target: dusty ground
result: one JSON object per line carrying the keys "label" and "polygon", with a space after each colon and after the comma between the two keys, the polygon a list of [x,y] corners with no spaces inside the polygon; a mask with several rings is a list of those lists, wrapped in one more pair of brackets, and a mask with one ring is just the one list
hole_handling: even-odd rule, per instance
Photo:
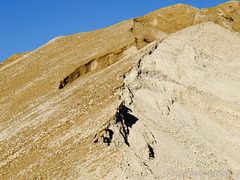
{"label": "dusty ground", "polygon": [[[129,147],[124,140],[115,140],[115,146],[102,143],[102,139],[110,139],[109,134],[102,136],[109,125],[115,124],[116,117],[121,116],[117,114],[120,104],[125,100],[121,95],[126,89],[124,82],[125,75],[131,68],[136,66],[140,59],[155,48],[155,44],[161,41],[172,33],[192,25],[204,22],[211,21],[229,29],[228,33],[235,31],[239,32],[240,10],[238,2],[228,2],[217,7],[199,10],[188,5],[177,5],[161,9],[145,16],[126,21],[104,29],[57,38],[34,51],[13,56],[0,64],[0,179],[54,179],[93,178],[116,178],[117,173],[123,173],[123,178],[129,170],[120,170],[119,165],[123,162],[128,162],[123,158]],[[235,89],[228,92],[229,88],[222,85],[223,79],[213,80],[207,84],[218,83],[223,91],[214,90],[211,96],[217,96],[216,100],[208,102],[208,94],[204,97],[212,113],[208,116],[201,117],[205,122],[199,121],[203,123],[201,129],[206,124],[212,122],[216,123],[219,117],[226,112],[230,113],[224,121],[218,122],[230,127],[229,143],[238,148],[239,140],[234,133],[239,133],[238,125],[233,132],[233,123],[239,119],[239,115],[234,113],[239,113],[239,105],[236,99],[238,91],[238,84],[234,85]],[[233,82],[239,82],[238,65],[239,61],[237,59],[221,65],[233,71],[223,71],[233,80],[225,83],[232,85]],[[176,105],[174,112],[183,110],[187,114],[194,104],[195,97],[186,90],[182,93],[184,107]],[[130,137],[130,128],[136,128],[141,116],[138,121],[130,126],[123,124],[113,128],[116,132],[119,128],[125,131],[125,136]],[[191,81],[195,79],[195,75],[186,79],[188,70],[184,67],[178,66],[185,79],[180,79],[188,85]],[[224,47],[219,55],[230,59],[233,50],[237,52],[238,48],[234,46],[235,49],[230,49],[227,54]],[[173,69],[172,62],[165,62],[166,69]],[[226,42],[226,47],[231,48],[232,40]],[[177,114],[179,124],[184,115]],[[219,147],[227,141],[223,140],[215,147]],[[171,78],[178,81],[177,76],[173,73]],[[163,113],[168,113],[168,108],[163,107]],[[121,138],[121,134],[115,132],[115,137]],[[213,103],[224,104],[221,108]],[[176,143],[168,148],[179,147]],[[201,83],[192,87],[203,87]],[[219,167],[226,168],[221,161]],[[205,107],[203,105],[203,110],[197,108],[201,114]],[[219,68],[214,64],[210,65],[214,68]],[[198,78],[204,78],[202,73]],[[166,148],[163,152],[171,151]],[[233,110],[233,119],[230,118]],[[166,120],[165,125],[170,126]],[[222,99],[227,98],[227,103]],[[182,160],[187,160],[185,155]],[[215,89],[210,85],[209,89]],[[199,157],[201,152],[197,152]],[[201,39],[200,35],[197,39]]]}
{"label": "dusty ground", "polygon": [[[126,90],[124,93],[125,103],[129,110],[129,116],[125,115],[125,122],[131,121],[127,138],[128,146],[124,154],[122,163],[119,167],[124,175],[124,178],[137,179],[141,178],[146,179],[182,178],[205,179],[240,179],[240,96],[239,92],[240,88],[240,46],[239,48],[240,37],[240,33],[233,33],[213,23],[206,23],[187,28],[171,35],[160,43],[157,48],[153,53],[144,57],[136,68],[132,69],[126,76],[125,81]],[[119,139],[113,136],[113,143]],[[112,129],[116,125],[111,125],[108,129]]]}

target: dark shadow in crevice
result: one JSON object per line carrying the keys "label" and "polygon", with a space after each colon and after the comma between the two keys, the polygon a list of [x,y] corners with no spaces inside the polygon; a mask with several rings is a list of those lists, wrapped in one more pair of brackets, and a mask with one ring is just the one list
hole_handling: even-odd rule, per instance
{"label": "dark shadow in crevice", "polygon": [[110,129],[106,129],[105,132],[105,136],[103,136],[103,142],[108,144],[108,146],[109,146],[112,140],[114,132]]}
{"label": "dark shadow in crevice", "polygon": [[121,128],[119,129],[121,134],[124,139],[124,141],[129,147],[130,145],[128,141],[129,132],[129,128],[132,128],[133,124],[135,124],[138,120],[138,118],[137,118],[131,114],[130,113],[132,112],[130,108],[126,107],[125,105],[121,105],[119,109],[119,111],[116,115],[116,124],[120,123],[121,124]]}
{"label": "dark shadow in crevice", "polygon": [[154,159],[155,158],[155,154],[153,149],[151,145],[149,143],[148,145],[149,155],[149,159]]}
{"label": "dark shadow in crevice", "polygon": [[[138,118],[137,118],[131,114],[130,113],[132,112],[130,108],[127,107],[123,104],[121,104],[115,116],[114,121],[114,125],[112,126],[117,126],[120,133],[124,140],[124,143],[130,146],[128,139],[129,133],[130,133],[129,128],[132,128],[133,124],[135,124],[138,120]],[[114,131],[112,130],[110,124],[109,127],[107,129],[106,128],[103,136],[102,134],[101,138],[103,139],[103,142],[108,144],[108,147],[112,142],[112,140],[114,135]],[[96,140],[97,135],[97,133],[94,138],[94,143],[96,143],[100,140],[97,138]]]}

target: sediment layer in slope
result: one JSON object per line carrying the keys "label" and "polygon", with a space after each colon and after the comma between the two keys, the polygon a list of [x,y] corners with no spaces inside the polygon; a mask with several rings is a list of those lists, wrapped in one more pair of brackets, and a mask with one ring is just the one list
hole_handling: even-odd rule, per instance
{"label": "sediment layer in slope", "polygon": [[[125,113],[122,109],[122,120],[126,127],[119,126],[117,119],[109,127],[104,137],[109,137],[109,132],[113,131],[110,146],[117,146],[125,143],[125,151],[122,155],[123,161],[118,164],[118,169],[112,174],[122,175],[122,179],[154,179],[175,178],[210,179],[214,178],[227,179],[240,179],[240,157],[239,153],[240,147],[240,73],[240,35],[213,23],[205,23],[187,28],[171,35],[160,43],[155,51],[141,59],[138,66],[134,68],[126,75],[123,96],[125,100]],[[118,133],[123,134],[125,127],[127,134],[121,137]]]}
{"label": "sediment layer in slope", "polygon": [[[172,33],[191,25],[208,21],[213,21],[233,31],[239,31],[239,7],[237,2],[228,2],[217,7],[201,10],[185,5],[177,5],[159,10],[148,15],[123,22],[105,29],[63,37],[59,37],[34,51],[7,59],[0,67],[0,144],[0,162],[0,174],[3,179],[62,178],[75,178],[87,174],[101,179],[115,169],[117,162],[121,162],[121,148],[109,148],[106,144],[94,143],[96,139],[95,134],[101,134],[113,118],[120,104],[118,89],[123,85],[123,77],[144,55],[149,53],[155,46],[155,40],[160,41]],[[195,14],[194,22],[190,19]]]}

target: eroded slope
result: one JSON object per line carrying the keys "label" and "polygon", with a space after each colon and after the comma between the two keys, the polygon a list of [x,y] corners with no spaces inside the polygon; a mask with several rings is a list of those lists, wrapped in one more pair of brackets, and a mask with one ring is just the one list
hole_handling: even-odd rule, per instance
{"label": "eroded slope", "polygon": [[[59,37],[34,51],[10,58],[0,66],[0,154],[0,175],[2,179],[63,178],[72,178],[85,176],[100,178],[107,177],[111,171],[114,178],[116,175],[115,170],[122,161],[124,146],[113,147],[100,143],[94,143],[96,133],[100,137],[116,114],[118,108],[124,99],[119,99],[119,90],[123,85],[123,77],[144,55],[149,53],[155,46],[155,40],[160,41],[172,33],[191,25],[209,21],[213,21],[233,31],[239,31],[239,7],[238,2],[229,2],[214,8],[200,10],[186,5],[178,5],[162,9],[145,16],[126,21],[107,28],[91,32],[75,34],[67,37]],[[239,77],[231,75],[233,79]],[[233,61],[227,65],[238,62]]]}
{"label": "eroded slope", "polygon": [[[123,155],[123,159],[116,174],[126,174],[123,178],[142,179],[184,178],[203,179],[215,178],[224,179],[239,179],[240,177],[240,97],[239,93],[240,87],[240,46],[239,48],[240,38],[239,33],[234,33],[221,27],[221,26],[211,23],[205,23],[187,28],[171,35],[160,43],[155,51],[149,55],[145,56],[139,63],[125,78],[125,89],[123,96],[129,115],[122,113],[126,123],[126,129],[129,122],[135,122],[128,128],[127,143],[125,141],[125,152]],[[117,142],[121,142],[119,136],[113,137],[120,130],[116,130],[114,123],[108,128],[113,130],[112,146],[118,146]]]}

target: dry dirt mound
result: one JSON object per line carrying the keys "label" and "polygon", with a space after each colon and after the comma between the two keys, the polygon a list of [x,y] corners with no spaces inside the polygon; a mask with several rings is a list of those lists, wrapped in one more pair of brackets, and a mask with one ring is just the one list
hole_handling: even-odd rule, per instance
{"label": "dry dirt mound", "polygon": [[[187,28],[171,35],[160,43],[154,52],[146,56],[140,61],[138,66],[134,68],[126,75],[125,82],[126,89],[123,95],[127,109],[127,113],[122,112],[128,134],[125,138],[126,149],[123,155],[123,160],[119,166],[121,173],[125,175],[123,179],[127,178],[138,179],[188,178],[199,179],[210,179],[214,178],[227,179],[231,178],[240,179],[240,103],[240,76],[239,72],[240,64],[240,49],[239,45],[240,39],[239,33],[233,33],[218,25],[211,23],[205,23]],[[115,146],[119,144],[119,134],[115,139],[116,129],[114,125],[111,125],[108,131],[113,130],[112,142]]]}
{"label": "dry dirt mound", "polygon": [[[177,44],[184,44],[186,38],[189,42],[189,46],[172,46],[169,40],[163,41],[169,43],[168,49],[170,61],[166,56],[162,64],[158,66],[151,64],[163,73],[162,79],[166,78],[166,91],[171,88],[177,92],[183,91],[176,97],[182,97],[181,105],[172,98],[173,105],[162,106],[162,113],[172,115],[171,112],[180,111],[182,107],[184,112],[189,113],[191,108],[199,102],[201,108],[194,108],[199,115],[203,114],[201,122],[196,115],[188,115],[186,119],[193,116],[199,121],[202,129],[206,123],[220,123],[223,128],[221,132],[226,132],[225,126],[229,128],[229,143],[238,148],[238,138],[233,139],[239,131],[237,123],[239,119],[238,90],[239,72],[238,48],[235,44],[239,36],[231,32],[239,32],[240,10],[239,3],[231,1],[212,8],[203,9],[199,10],[190,6],[181,4],[161,9],[145,16],[125,21],[104,29],[62,37],[58,37],[34,51],[15,55],[0,64],[0,179],[7,179],[49,179],[54,178],[59,179],[84,177],[97,178],[113,178],[120,173],[125,174],[131,169],[123,170],[119,169],[120,164],[127,161],[123,158],[132,143],[131,136],[131,129],[137,128],[142,116],[138,116],[138,109],[132,110],[136,115],[132,115],[128,106],[124,102],[129,91],[124,82],[125,74],[135,67],[144,56],[152,58],[156,45],[172,33],[196,24],[210,21],[225,27],[228,31],[214,25],[195,26],[201,30],[185,30],[192,36],[180,32],[172,36],[179,36]],[[180,58],[197,57],[195,63],[183,61],[180,65],[171,60],[183,50],[174,51],[173,48],[179,48],[184,50]],[[152,159],[161,157],[155,154],[154,139],[149,135],[150,140],[147,146],[148,152],[146,156]],[[222,162],[226,153],[220,158],[216,157],[220,162],[213,167],[227,169]],[[222,33],[223,41],[214,44],[219,35],[210,30],[216,27],[218,33]],[[229,161],[229,170],[235,171],[231,157]],[[212,141],[219,137],[215,133],[216,137],[199,142],[203,143]],[[189,139],[198,135],[189,130]],[[173,127],[165,123],[170,134]],[[148,169],[144,174],[148,175],[151,168],[144,165]],[[162,100],[163,105],[168,97],[164,95]],[[183,114],[175,118],[181,122]],[[220,147],[225,140],[221,140],[216,147]],[[131,176],[138,177],[141,170]],[[189,162],[193,162],[195,156],[191,156]],[[204,41],[209,37],[209,45]],[[149,70],[148,75],[156,72]],[[174,147],[182,147],[175,143]],[[212,62],[206,61],[213,57]],[[206,167],[200,164],[199,168]],[[164,74],[166,69],[169,74]],[[179,162],[185,161],[184,157]],[[153,97],[149,95],[148,100]],[[196,50],[192,46],[200,49]],[[163,52],[168,50],[163,48]],[[149,82],[153,81],[149,77]]]}

